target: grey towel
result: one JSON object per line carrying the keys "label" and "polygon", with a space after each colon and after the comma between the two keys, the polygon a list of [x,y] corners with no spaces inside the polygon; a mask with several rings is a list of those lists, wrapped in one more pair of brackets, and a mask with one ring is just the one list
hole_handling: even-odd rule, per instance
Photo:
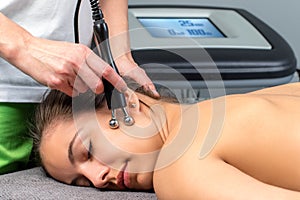
{"label": "grey towel", "polygon": [[148,199],[152,200],[157,199],[156,195],[154,193],[142,192],[136,192],[108,191],[101,191],[95,188],[80,187],[67,185],[56,181],[50,178],[46,177],[44,171],[39,167],[26,170],[8,174],[0,176],[0,200],[39,200],[37,199],[45,200],[74,200],[115,200],[143,200]]}

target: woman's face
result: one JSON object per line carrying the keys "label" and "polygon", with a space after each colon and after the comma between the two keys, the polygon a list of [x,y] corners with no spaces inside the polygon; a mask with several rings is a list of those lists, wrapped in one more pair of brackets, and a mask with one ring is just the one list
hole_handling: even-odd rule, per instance
{"label": "woman's face", "polygon": [[81,115],[71,120],[58,120],[50,126],[42,138],[40,149],[41,156],[43,164],[48,173],[55,179],[68,184],[86,186],[92,185],[98,188],[103,188],[121,190],[129,189],[144,190],[152,189],[152,176],[157,156],[162,145],[162,141],[157,129],[155,129],[148,117],[141,112],[134,113],[134,117],[136,122],[134,126],[129,128],[121,125],[119,129],[113,130],[108,127],[108,122],[111,116],[109,112],[102,112],[92,113]]}

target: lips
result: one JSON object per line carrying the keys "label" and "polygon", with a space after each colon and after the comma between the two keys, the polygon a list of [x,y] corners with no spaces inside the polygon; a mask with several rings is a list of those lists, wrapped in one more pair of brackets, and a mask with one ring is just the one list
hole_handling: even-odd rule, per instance
{"label": "lips", "polygon": [[129,188],[130,184],[129,173],[125,171],[123,174],[123,178],[125,187]]}
{"label": "lips", "polygon": [[125,182],[128,183],[128,181],[126,180],[128,176],[128,174],[129,173],[125,172],[125,170],[127,166],[127,161],[124,166],[122,168],[120,172],[118,173],[117,178],[117,186],[121,189],[127,189],[126,184],[125,186]]}

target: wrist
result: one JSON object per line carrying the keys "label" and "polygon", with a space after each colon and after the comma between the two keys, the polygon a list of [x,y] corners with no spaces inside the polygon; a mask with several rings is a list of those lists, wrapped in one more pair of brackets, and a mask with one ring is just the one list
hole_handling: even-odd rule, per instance
{"label": "wrist", "polygon": [[20,64],[20,62],[25,58],[23,57],[28,55],[29,44],[30,45],[32,39],[30,35],[23,35],[23,37],[18,39],[17,41],[5,44],[4,51],[4,57],[6,60],[19,68]]}
{"label": "wrist", "polygon": [[135,62],[131,54],[131,52],[129,52],[115,59],[115,61],[121,76],[123,76],[130,71],[137,67],[139,67]]}
{"label": "wrist", "polygon": [[0,32],[0,56],[2,57],[9,62],[13,62],[14,63],[19,56],[21,52],[22,52],[27,49],[31,39],[33,36],[27,31],[0,13],[0,29],[2,29]]}

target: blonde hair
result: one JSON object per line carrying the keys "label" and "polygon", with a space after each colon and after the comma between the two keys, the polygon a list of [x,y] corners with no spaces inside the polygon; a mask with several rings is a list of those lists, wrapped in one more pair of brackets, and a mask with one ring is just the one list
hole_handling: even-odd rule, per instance
{"label": "blonde hair", "polygon": [[32,124],[30,132],[33,139],[34,145],[33,149],[35,157],[37,164],[41,165],[42,163],[40,158],[39,151],[40,146],[42,137],[47,131],[51,129],[51,127],[56,121],[61,120],[68,121],[66,120],[71,120],[73,116],[73,112],[72,103],[74,100],[79,101],[81,106],[76,108],[76,112],[85,112],[91,109],[98,109],[103,106],[104,98],[103,94],[99,95],[95,95],[93,92],[89,91],[76,97],[71,97],[57,90],[52,90],[45,95],[41,103],[37,106],[34,117],[34,124]]}

